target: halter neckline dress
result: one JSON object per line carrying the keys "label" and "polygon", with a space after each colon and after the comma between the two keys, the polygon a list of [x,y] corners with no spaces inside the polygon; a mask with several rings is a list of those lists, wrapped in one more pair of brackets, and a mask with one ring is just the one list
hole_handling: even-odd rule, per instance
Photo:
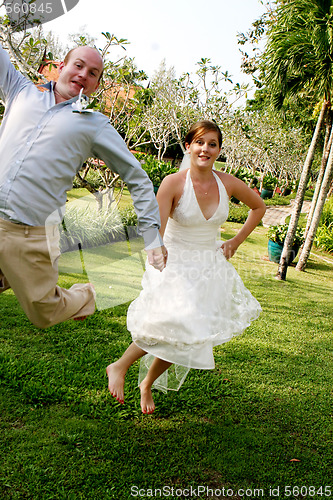
{"label": "halter neckline dress", "polygon": [[133,341],[147,353],[140,361],[139,384],[144,377],[155,356],[174,364],[154,382],[154,386],[164,391],[168,389],[178,390],[185,378],[190,368],[203,369],[214,369],[213,347],[227,342],[244,331],[259,315],[261,311],[260,305],[245,286],[231,263],[227,261],[221,248],[221,240],[217,241],[218,230],[228,217],[229,199],[225,188],[219,176],[213,171],[219,192],[219,202],[215,213],[207,220],[203,214],[196,197],[189,170],[188,169],[182,196],[166,226],[164,242],[168,252],[168,260],[165,269],[161,272],[155,269],[147,263],[142,282],[142,290],[138,298],[131,303],[127,317],[127,328],[131,332]]}

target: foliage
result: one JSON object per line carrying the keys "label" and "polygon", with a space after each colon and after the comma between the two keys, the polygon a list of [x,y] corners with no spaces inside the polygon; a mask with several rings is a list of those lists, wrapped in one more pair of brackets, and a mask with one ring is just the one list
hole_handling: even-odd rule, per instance
{"label": "foliage", "polygon": [[221,123],[224,137],[222,149],[229,171],[235,172],[245,169],[253,176],[261,177],[267,174],[279,179],[280,184],[292,184],[299,176],[307,147],[308,136],[300,126],[296,127],[287,120],[284,120],[267,106],[262,109],[256,110],[237,110],[227,115]]}
{"label": "foliage", "polygon": [[276,194],[271,198],[268,198],[264,199],[266,206],[277,206],[281,205],[285,206],[290,205],[290,201],[293,196],[294,198],[294,194],[289,195],[287,196],[283,196]]}
{"label": "foliage", "polygon": [[67,204],[64,222],[60,231],[60,245],[61,251],[71,250],[80,244],[83,247],[89,247],[102,245],[107,243],[124,234],[124,227],[122,223],[122,218],[117,209],[106,211],[101,211],[95,210],[90,207],[83,208]]}
{"label": "foliage", "polygon": [[[288,230],[288,224],[279,224],[277,225],[271,225],[268,230],[267,235],[268,239],[272,240],[274,242],[283,244],[287,234]],[[304,228],[297,227],[293,244],[300,246],[304,241]]]}
{"label": "foliage", "polygon": [[230,173],[247,184],[249,184],[252,179],[255,179],[255,185],[257,185],[258,181],[258,179],[254,177],[249,168],[243,166]]}
{"label": "foliage", "polygon": [[134,209],[134,205],[128,205],[128,206],[124,208],[119,210],[119,212],[123,226],[123,227],[127,228],[128,227],[133,227],[137,226],[137,215]]}
{"label": "foliage", "polygon": [[333,196],[332,196],[328,199],[327,199],[323,208],[321,219],[321,224],[327,226],[327,227],[333,224]]}
{"label": "foliage", "polygon": [[262,65],[265,81],[272,90],[272,100],[277,107],[281,107],[286,96],[302,93],[307,96],[311,95],[315,105],[323,97],[329,102],[333,85],[333,70],[331,62],[331,56],[333,48],[333,40],[332,36],[333,20],[331,10],[331,2],[324,0],[298,0],[290,2],[281,2],[278,6],[274,18],[270,24],[267,35],[268,39]]}
{"label": "foliage", "polygon": [[229,212],[228,216],[227,221],[231,222],[244,223],[246,220],[248,216],[249,209],[245,205],[241,204],[240,205],[229,202]]}
{"label": "foliage", "polygon": [[316,235],[314,242],[316,247],[331,253],[333,252],[333,197],[330,197],[325,203],[322,214],[321,219],[320,225],[317,230]]}
{"label": "foliage", "polygon": [[266,174],[263,178],[263,182],[262,185],[263,189],[269,190],[273,191],[275,187],[277,184],[277,179],[271,175],[270,174]]}
{"label": "foliage", "polygon": [[270,5],[270,1],[266,1],[266,12],[252,23],[251,28],[245,33],[238,33],[237,37],[238,39],[238,44],[242,46],[240,50],[242,57],[242,62],[241,67],[245,74],[250,74],[252,77],[254,82],[258,88],[262,88],[262,83],[260,80],[260,75],[261,57],[262,55],[259,47],[267,30],[270,23],[274,17],[274,13]]}
{"label": "foliage", "polygon": [[314,241],[316,247],[328,252],[333,253],[333,223],[332,223],[328,225],[329,226],[323,225],[318,227]]}
{"label": "foliage", "polygon": [[[89,184],[92,189],[93,190],[97,191],[101,185],[101,181],[102,181],[101,177],[97,169],[92,166],[91,166],[84,177],[84,180]],[[74,177],[73,186],[75,188],[80,188],[81,184],[80,180],[78,176]],[[79,175],[83,177],[83,175],[79,171]]]}
{"label": "foliage", "polygon": [[147,155],[140,153],[135,153],[136,158],[139,160],[143,168],[149,177],[151,181],[155,187],[159,187],[163,179],[168,175],[174,173],[178,171],[178,167],[173,167],[171,163],[169,162],[160,161],[152,155]]}
{"label": "foliage", "polygon": [[67,206],[65,218],[60,230],[60,247],[62,252],[77,249],[79,243],[82,248],[88,248],[101,246],[125,237],[126,232],[126,228],[137,226],[137,216],[132,204],[118,210],[116,206],[111,210],[106,210],[100,211],[88,206],[85,208],[78,207],[69,203]]}
{"label": "foliage", "polygon": [[44,35],[43,31],[41,27],[28,31],[24,30],[19,33],[14,33],[6,17],[0,17],[0,42],[5,49],[7,49],[16,68],[25,76],[35,82],[39,81],[43,78],[38,71],[41,62],[45,59],[53,60],[53,54],[49,51],[47,51],[47,40]]}
{"label": "foliage", "polygon": [[247,91],[247,86],[233,83],[227,71],[222,71],[221,67],[213,64],[209,58],[201,58],[196,65],[197,70],[193,73],[184,72],[177,80],[174,67],[167,68],[164,60],[150,82],[150,87],[153,97],[152,103],[146,110],[143,116],[142,127],[148,131],[150,138],[158,153],[158,158],[162,159],[167,149],[175,145],[184,152],[183,138],[192,124],[196,121],[202,119],[210,119],[221,125],[228,114],[233,103],[245,95]]}

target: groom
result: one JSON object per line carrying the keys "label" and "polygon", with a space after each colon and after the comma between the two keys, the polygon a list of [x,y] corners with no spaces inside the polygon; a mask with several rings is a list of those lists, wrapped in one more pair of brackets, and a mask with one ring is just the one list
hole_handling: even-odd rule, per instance
{"label": "groom", "polygon": [[125,181],[130,191],[138,217],[138,227],[143,236],[150,263],[159,270],[164,268],[163,243],[158,231],[160,224],[158,207],[150,180],[106,117],[98,112],[75,111],[75,103],[81,90],[85,96],[89,96],[97,89],[103,70],[103,61],[97,49],[85,46],[71,50],[60,65],[58,82],[45,84],[43,93],[13,67],[6,51],[0,46],[0,99],[5,103],[5,112],[0,131],[0,292],[11,287],[28,317],[37,327],[45,328],[69,319],[78,319],[94,313],[95,307],[94,289],[91,284],[75,284],[68,290],[57,286],[58,274],[56,263],[59,256],[59,237],[57,225],[49,225],[50,216],[66,204],[66,191],[72,188],[73,177],[88,157],[95,156],[99,158]]}

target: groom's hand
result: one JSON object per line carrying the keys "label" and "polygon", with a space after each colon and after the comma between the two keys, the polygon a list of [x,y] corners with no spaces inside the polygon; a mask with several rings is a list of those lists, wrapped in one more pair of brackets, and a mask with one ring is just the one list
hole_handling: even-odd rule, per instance
{"label": "groom's hand", "polygon": [[165,247],[163,246],[164,247],[159,247],[152,249],[146,250],[149,264],[160,271],[164,269],[166,263],[167,257],[167,251]]}

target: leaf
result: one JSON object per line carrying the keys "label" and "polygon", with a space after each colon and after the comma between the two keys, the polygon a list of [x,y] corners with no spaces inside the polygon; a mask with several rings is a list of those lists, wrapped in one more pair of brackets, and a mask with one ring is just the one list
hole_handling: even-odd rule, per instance
{"label": "leaf", "polygon": [[291,462],[299,462],[301,461],[295,458],[294,458],[289,461]]}

